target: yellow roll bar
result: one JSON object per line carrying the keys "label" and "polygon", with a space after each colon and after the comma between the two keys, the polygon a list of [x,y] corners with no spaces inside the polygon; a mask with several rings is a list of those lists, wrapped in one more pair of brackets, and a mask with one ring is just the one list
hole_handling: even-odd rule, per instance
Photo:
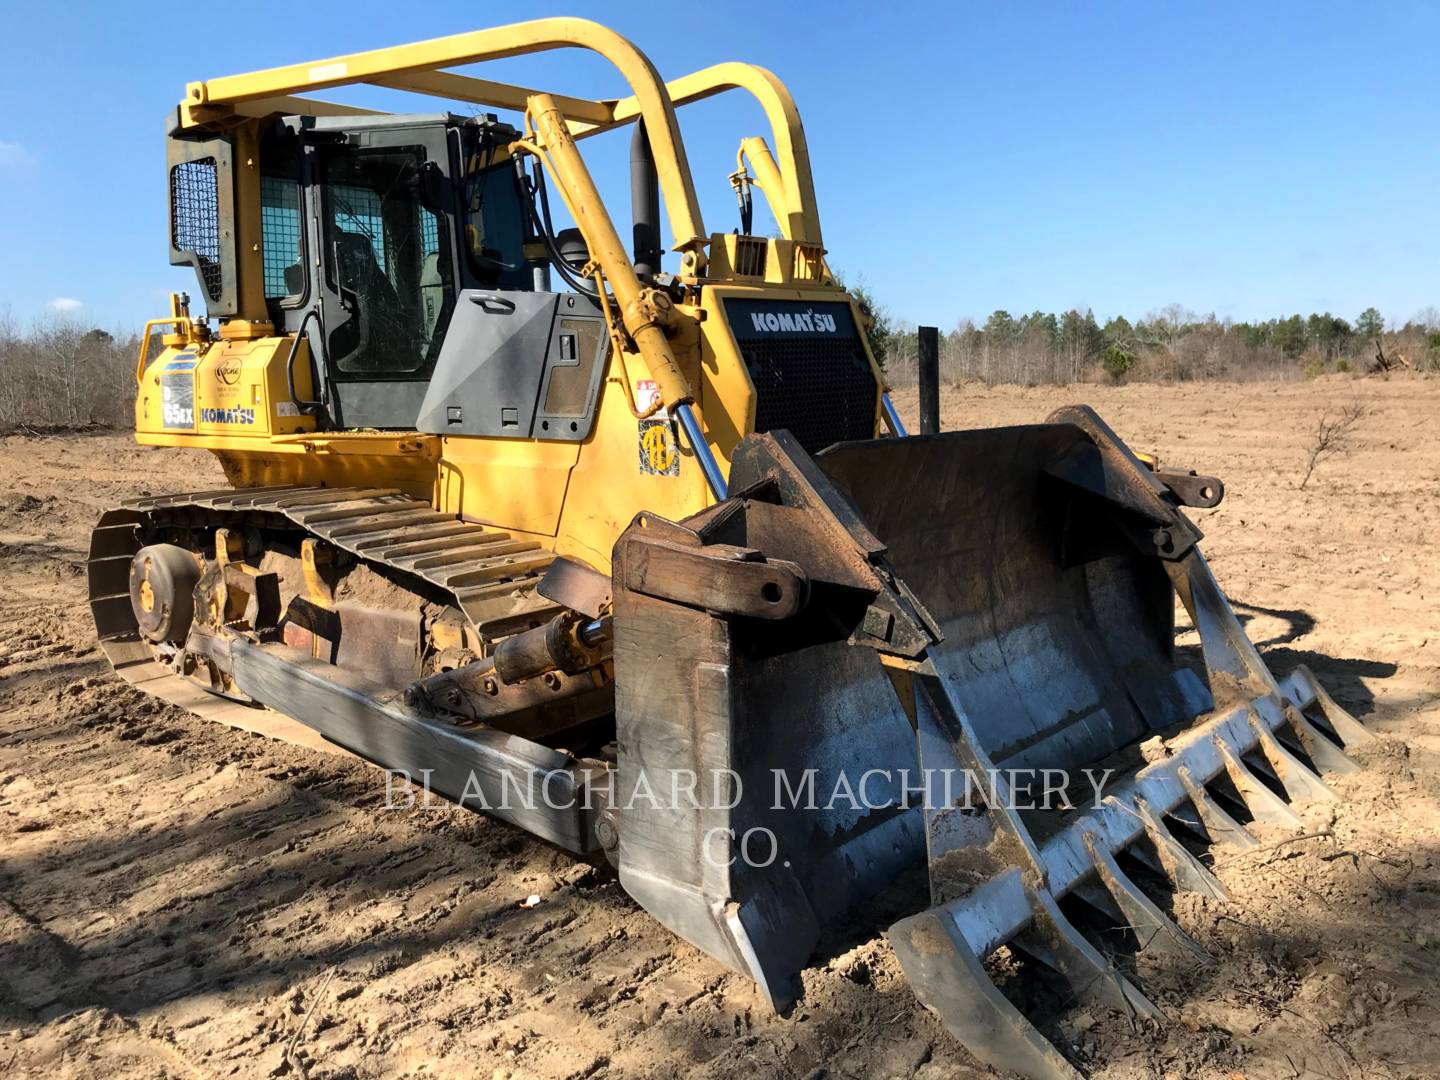
{"label": "yellow roll bar", "polygon": [[237,116],[256,117],[270,114],[373,115],[372,111],[294,95],[344,85],[367,84],[440,98],[524,112],[540,91],[457,73],[444,68],[563,48],[584,48],[605,57],[620,71],[632,90],[631,97],[605,101],[547,93],[576,140],[645,119],[677,252],[693,252],[692,261],[702,265],[705,232],[674,108],[737,88],[749,92],[760,104],[771,126],[780,181],[761,184],[786,238],[817,245],[822,243],[808,149],[799,113],[787,88],[773,73],[748,63],[721,63],[664,84],[649,59],[628,40],[593,21],[571,18],[549,18],[189,84],[179,112],[181,127],[230,127]]}
{"label": "yellow roll bar", "polygon": [[162,343],[166,345],[183,345],[192,343],[198,340],[195,330],[195,324],[189,312],[188,297],[183,294],[172,293],[170,297],[171,313],[169,317],[147,320],[142,334],[136,369],[137,385],[141,382],[149,362],[148,352],[152,334],[160,327],[167,326],[171,328],[170,333],[162,335]]}
{"label": "yellow roll bar", "polygon": [[[771,72],[754,64],[727,62],[708,67],[665,84],[672,104],[677,107],[736,89],[748,91],[761,106],[771,127],[783,188],[774,191],[775,184],[761,184],[784,235],[794,241],[822,245],[822,241],[807,143],[797,105],[785,84]],[[635,119],[640,113],[640,103],[633,96],[615,103],[611,125],[576,131],[577,139]]]}
{"label": "yellow roll bar", "polygon": [[[671,102],[657,71],[645,55],[626,39],[593,21],[569,18],[548,18],[397,46],[189,84],[181,112],[181,124],[204,124],[214,119],[213,108],[338,86],[365,83],[448,97],[465,90],[467,101],[479,98],[502,107],[523,109],[532,92],[438,70],[448,67],[570,47],[588,49],[610,61],[630,85],[637,115],[645,120],[677,252],[691,252],[703,262],[704,229],[683,144]],[[611,107],[601,102],[551,97],[567,118],[593,124],[613,115]]]}

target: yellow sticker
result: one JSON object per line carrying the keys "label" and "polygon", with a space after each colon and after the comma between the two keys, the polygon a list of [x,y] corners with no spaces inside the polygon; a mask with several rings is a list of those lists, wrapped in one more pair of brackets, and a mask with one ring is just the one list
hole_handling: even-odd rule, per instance
{"label": "yellow sticker", "polygon": [[679,460],[677,436],[671,421],[664,419],[648,419],[639,422],[639,442],[638,451],[640,471],[644,474],[653,475],[679,476]]}
{"label": "yellow sticker", "polygon": [[348,74],[348,64],[344,61],[337,61],[325,64],[313,66],[308,69],[307,75],[309,83],[345,78]]}

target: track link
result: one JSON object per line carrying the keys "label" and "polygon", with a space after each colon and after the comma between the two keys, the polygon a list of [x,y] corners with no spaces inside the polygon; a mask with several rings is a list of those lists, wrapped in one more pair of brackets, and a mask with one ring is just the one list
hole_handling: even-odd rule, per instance
{"label": "track link", "polygon": [[208,719],[304,745],[336,749],[313,730],[283,716],[211,694],[155,660],[150,646],[139,634],[129,598],[129,566],[149,525],[296,527],[374,566],[425,582],[446,594],[485,642],[492,642],[545,620],[562,609],[535,591],[555,555],[536,543],[493,528],[460,520],[398,490],[368,487],[328,488],[292,486],[205,491],[139,499],[105,513],[93,531],[87,568],[90,603],[100,643],[118,674],[132,685]]}

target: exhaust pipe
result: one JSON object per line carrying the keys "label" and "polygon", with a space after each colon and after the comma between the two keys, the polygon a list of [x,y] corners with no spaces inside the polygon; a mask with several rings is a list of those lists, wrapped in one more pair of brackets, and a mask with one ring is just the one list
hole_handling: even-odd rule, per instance
{"label": "exhaust pipe", "polygon": [[658,174],[644,121],[638,120],[632,133],[630,152],[630,162],[634,263],[636,274],[642,277],[652,276],[660,272],[663,253],[660,243],[659,226],[659,193]]}

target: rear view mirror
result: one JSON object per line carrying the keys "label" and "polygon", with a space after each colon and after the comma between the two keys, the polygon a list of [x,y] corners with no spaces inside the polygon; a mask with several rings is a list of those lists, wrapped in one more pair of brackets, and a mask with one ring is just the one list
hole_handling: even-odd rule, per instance
{"label": "rear view mirror", "polygon": [[422,205],[438,214],[453,212],[454,195],[451,183],[437,163],[433,161],[425,161],[421,167],[420,180],[420,196]]}

